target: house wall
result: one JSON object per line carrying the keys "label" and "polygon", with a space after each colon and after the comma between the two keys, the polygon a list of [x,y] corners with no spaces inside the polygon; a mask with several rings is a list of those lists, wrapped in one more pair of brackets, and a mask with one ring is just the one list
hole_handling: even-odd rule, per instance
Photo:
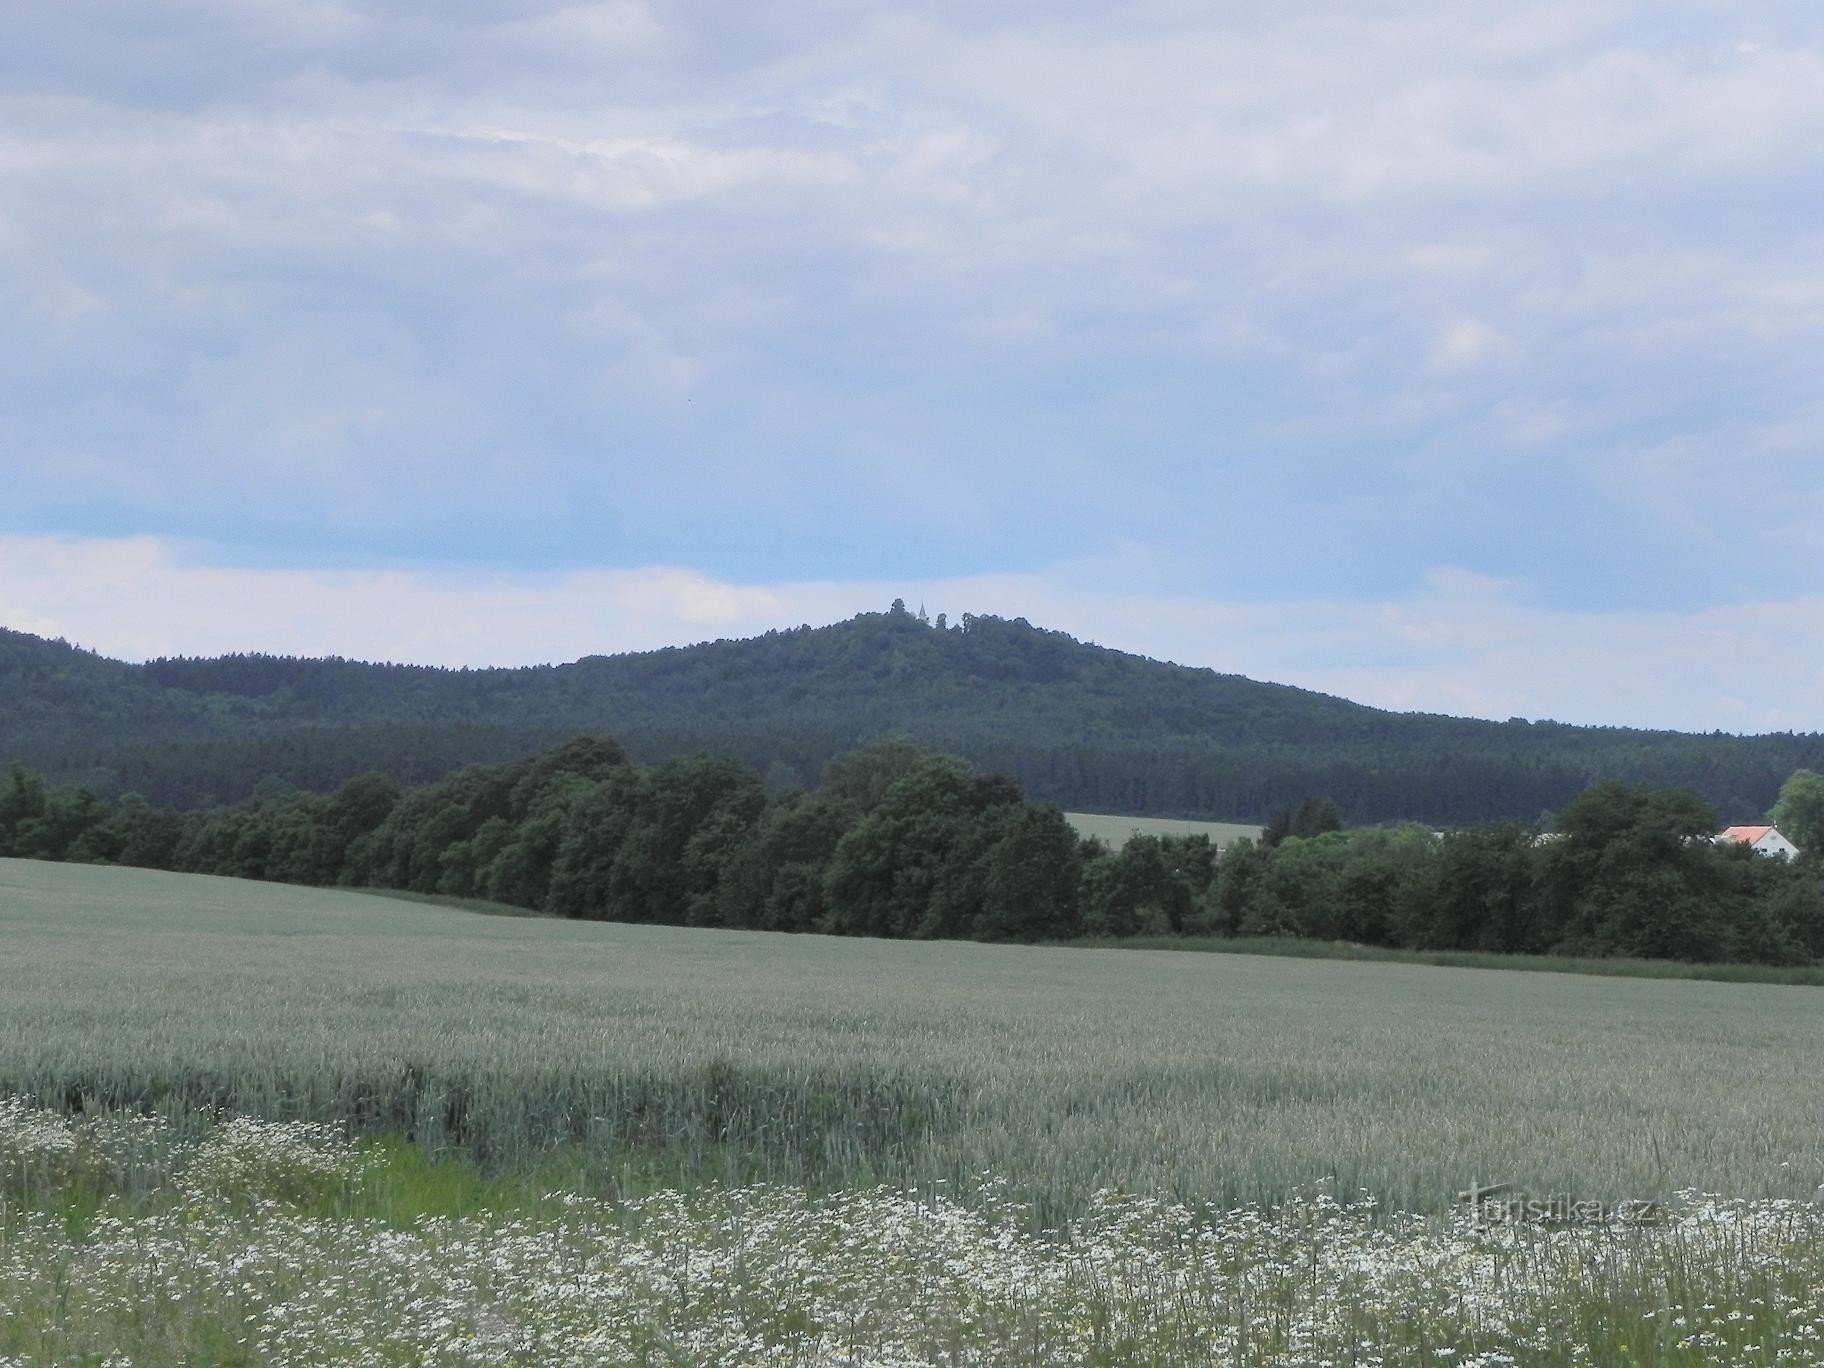
{"label": "house wall", "polygon": [[1769,833],[1754,844],[1754,848],[1758,853],[1770,855],[1782,855],[1792,858],[1798,855],[1798,848],[1776,830]]}

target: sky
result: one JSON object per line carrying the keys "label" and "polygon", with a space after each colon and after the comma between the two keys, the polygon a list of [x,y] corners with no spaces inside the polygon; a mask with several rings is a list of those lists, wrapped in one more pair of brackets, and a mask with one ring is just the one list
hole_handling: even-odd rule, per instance
{"label": "sky", "polygon": [[0,0],[0,624],[126,656],[261,650],[459,664],[514,664],[746,634],[907,603],[1023,617],[1119,648],[1425,711],[1742,731],[1824,728],[1824,11],[1810,1],[1274,4],[775,0],[771,5],[337,0]]}

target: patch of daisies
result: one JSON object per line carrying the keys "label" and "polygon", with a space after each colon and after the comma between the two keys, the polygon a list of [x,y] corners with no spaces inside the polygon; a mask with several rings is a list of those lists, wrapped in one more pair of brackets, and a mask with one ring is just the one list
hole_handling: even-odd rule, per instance
{"label": "patch of daisies", "polygon": [[[1368,1203],[1313,1196],[1283,1205],[1211,1212],[1152,1197],[1102,1191],[1068,1230],[1034,1230],[1030,1213],[990,1180],[969,1204],[887,1189],[816,1195],[784,1186],[719,1187],[616,1203],[556,1193],[535,1213],[423,1218],[402,1227],[356,1214],[372,1161],[332,1128],[235,1118],[180,1143],[147,1118],[68,1119],[19,1103],[0,1103],[0,1190],[16,1194],[0,1215],[0,1368],[57,1363],[592,1365],[607,1363],[866,1365],[1048,1363],[1455,1364],[1654,1362],[1824,1364],[1824,1210],[1808,1204],[1684,1195],[1654,1223],[1558,1228],[1521,1223],[1492,1227],[1380,1214]],[[167,1167],[168,1201],[117,1202],[82,1223],[20,1198],[22,1184],[115,1177],[155,1153]]]}

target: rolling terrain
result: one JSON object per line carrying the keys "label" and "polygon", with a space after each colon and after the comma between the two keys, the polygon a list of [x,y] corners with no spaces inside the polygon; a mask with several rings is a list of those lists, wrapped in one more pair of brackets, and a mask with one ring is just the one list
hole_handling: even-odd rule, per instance
{"label": "rolling terrain", "polygon": [[1075,810],[1250,822],[1315,793],[1336,799],[1352,823],[1409,817],[1436,825],[1540,816],[1602,778],[1694,789],[1731,821],[1758,817],[1794,769],[1824,766],[1824,736],[1781,734],[1747,738],[1386,712],[1318,693],[1125,654],[1025,623],[971,615],[944,629],[897,611],[754,638],[516,669],[466,670],[250,655],[126,664],[21,633],[0,632],[0,762],[16,759],[52,775],[183,807],[235,801],[264,783],[323,791],[373,769],[421,783],[466,764],[514,759],[581,730],[612,733],[640,760],[703,750],[753,763],[775,787],[813,786],[829,758],[882,735],[902,734],[1018,779],[1032,798]]}
{"label": "rolling terrain", "polygon": [[1678,1189],[1808,1197],[1824,1167],[1824,1096],[1791,1087],[1824,1051],[1824,1022],[1811,989],[1160,952],[897,942],[489,916],[392,898],[137,870],[0,861],[0,1094],[121,1106],[202,1107],[408,1133],[512,1169],[560,1145],[579,1145],[615,1180],[656,1172],[848,1187],[882,1181],[962,1192],[989,1170],[1055,1220],[1105,1185],[1219,1203],[1276,1197],[1323,1180],[1409,1210],[1441,1209],[1477,1175],[1600,1198],[1659,1197]]}
{"label": "rolling terrain", "polygon": [[1636,1365],[1819,1364],[1824,1213],[1806,1197],[1824,1166],[1824,1102],[1800,1087],[1824,1046],[1815,990],[1219,956],[866,940],[487,916],[430,903],[128,868],[0,862],[0,1364],[468,1365],[986,1363]]}

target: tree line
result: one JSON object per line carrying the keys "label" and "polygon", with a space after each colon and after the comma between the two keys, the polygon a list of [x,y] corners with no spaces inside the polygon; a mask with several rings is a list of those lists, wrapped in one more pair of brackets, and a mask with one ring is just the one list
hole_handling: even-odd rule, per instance
{"label": "tree line", "polygon": [[0,761],[16,759],[64,784],[84,783],[106,797],[134,791],[163,806],[210,807],[247,798],[268,777],[322,793],[375,769],[414,783],[439,779],[468,764],[502,762],[583,731],[610,731],[643,764],[706,751],[759,769],[771,790],[813,787],[830,761],[881,735],[903,735],[1018,781],[1030,797],[1069,809],[1257,821],[1314,793],[1331,797],[1359,823],[1409,819],[1454,826],[1503,819],[1536,821],[1603,779],[1693,790],[1735,821],[1767,809],[1783,779],[1799,768],[1824,768],[1824,735],[1736,737],[1391,713],[1316,693],[1109,650],[1018,620],[970,614],[932,621],[899,606],[826,627],[785,629],[749,639],[513,669],[462,670],[251,654],[127,664],[26,635],[0,631]]}
{"label": "tree line", "polygon": [[699,755],[637,766],[615,740],[584,735],[524,761],[469,767],[440,782],[410,788],[383,774],[362,775],[328,795],[277,792],[207,811],[179,811],[130,795],[111,802],[82,787],[56,788],[17,765],[0,785],[0,855],[125,865],[315,885],[385,888],[493,900],[564,917],[921,938],[1036,939],[1068,933],[1080,858],[1078,837],[1057,808],[1026,803],[1015,783],[899,740],[878,742],[830,763],[819,791],[769,794],[759,773],[735,761]]}
{"label": "tree line", "polygon": [[817,789],[772,791],[751,766],[702,755],[639,766],[615,740],[582,735],[524,760],[466,768],[439,782],[410,787],[383,773],[360,776],[328,795],[273,790],[233,806],[191,812],[59,786],[15,764],[0,785],[0,855],[123,865],[326,886],[371,887],[491,900],[562,917],[893,937],[1035,941],[1144,935],[1293,936],[1393,947],[1795,964],[1824,958],[1824,779],[1801,772],[1783,790],[1781,814],[1812,846],[1794,863],[1711,843],[1716,814],[1693,794],[1605,782],[1573,799],[1548,835],[1532,824],[1505,821],[1439,835],[1415,826],[1344,829],[1332,800],[1311,799],[1278,813],[1259,843],[1242,840],[1220,853],[1206,837],[1135,836],[1118,849],[1078,836],[1058,807],[1028,801],[1017,783],[901,739],[874,742],[830,762]]}

